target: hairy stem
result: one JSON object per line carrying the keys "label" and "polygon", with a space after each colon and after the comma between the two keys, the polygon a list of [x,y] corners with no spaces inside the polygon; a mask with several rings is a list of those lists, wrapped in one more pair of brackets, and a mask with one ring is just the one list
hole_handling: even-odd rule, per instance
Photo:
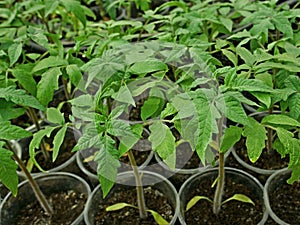
{"label": "hairy stem", "polygon": [[47,201],[44,195],[40,189],[36,182],[33,178],[23,162],[18,156],[13,149],[8,141],[6,141],[6,144],[9,149],[9,150],[13,152],[13,159],[17,162],[19,166],[26,176],[30,185],[32,188],[40,204],[45,211],[46,214],[50,216],[52,215],[53,211],[53,210]]}
{"label": "hairy stem", "polygon": [[[273,130],[271,128],[267,127],[267,145],[266,145],[268,153],[271,154],[272,154],[273,146]],[[271,107],[268,112],[270,114],[274,113],[273,112],[273,108]]]}
{"label": "hairy stem", "polygon": [[137,165],[133,154],[131,150],[128,151],[128,156],[132,167],[136,182],[137,197],[138,205],[139,210],[140,218],[144,219],[147,218],[147,214],[145,201],[143,188],[140,174],[139,173]]}

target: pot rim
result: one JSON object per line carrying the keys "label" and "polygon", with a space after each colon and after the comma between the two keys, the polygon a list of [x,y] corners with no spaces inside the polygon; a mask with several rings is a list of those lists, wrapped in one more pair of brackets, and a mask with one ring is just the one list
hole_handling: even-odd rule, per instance
{"label": "pot rim", "polygon": [[[245,176],[253,180],[255,184],[259,187],[262,192],[262,204],[264,209],[262,218],[258,225],[262,225],[267,221],[268,217],[268,212],[265,205],[263,198],[263,191],[264,187],[263,186],[257,178],[250,174],[242,170],[236,168],[230,167],[225,167],[225,173],[228,172],[232,172],[242,174],[240,175]],[[218,171],[218,168],[210,168],[208,169],[200,172],[193,175],[186,180],[182,185],[178,193],[179,199],[182,194],[187,184],[191,182],[194,179],[199,176],[201,176],[204,174],[213,172]],[[179,218],[180,223],[185,225],[184,217],[180,211],[178,218]]]}
{"label": "pot rim", "polygon": [[[83,184],[86,189],[87,195],[87,199],[85,203],[85,205],[87,204],[87,200],[88,200],[91,194],[91,189],[89,185],[84,179],[77,175],[72,173],[66,172],[50,172],[52,173],[47,173],[39,174],[33,177],[34,179],[35,180],[44,178],[44,181],[48,179],[48,178],[53,179],[55,179],[56,176],[59,176],[64,180],[68,177],[71,177]],[[7,202],[12,195],[12,194],[10,191],[5,197],[1,203],[0,206],[0,223],[1,221],[1,212],[5,203],[6,202]],[[84,208],[81,213],[78,216],[72,223],[71,225],[77,225],[80,223],[79,222],[83,221],[84,213]],[[23,186],[29,183],[29,181],[28,180],[24,180],[18,185],[18,189]],[[65,176],[66,178],[62,178]]]}
{"label": "pot rim", "polygon": [[288,225],[290,224],[280,219],[274,212],[271,207],[269,197],[269,188],[273,179],[277,177],[282,175],[286,175],[287,173],[291,173],[292,170],[291,170],[287,168],[283,168],[273,173],[267,180],[264,186],[263,192],[264,198],[265,206],[269,214],[272,218],[273,220],[279,224],[284,225]]}

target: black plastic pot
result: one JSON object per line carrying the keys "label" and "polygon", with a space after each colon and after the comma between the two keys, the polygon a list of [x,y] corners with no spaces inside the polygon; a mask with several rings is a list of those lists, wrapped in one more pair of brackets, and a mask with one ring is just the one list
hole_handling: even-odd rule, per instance
{"label": "black plastic pot", "polygon": [[[90,188],[88,184],[81,178],[76,175],[69,173],[59,172],[57,173],[45,174],[34,177],[41,190],[46,197],[53,193],[59,193],[71,191],[71,190],[80,195],[85,194],[87,199],[90,194]],[[36,200],[35,195],[28,181],[24,181],[18,185],[18,193],[17,197],[13,197],[11,193],[7,195],[0,206],[0,224],[11,225],[16,224],[16,218],[20,210],[24,208],[28,204]],[[83,218],[83,211],[78,215],[76,215],[76,219],[70,225],[77,225],[82,224]],[[68,201],[68,199],[65,200]],[[69,210],[72,211],[72,209]]]}

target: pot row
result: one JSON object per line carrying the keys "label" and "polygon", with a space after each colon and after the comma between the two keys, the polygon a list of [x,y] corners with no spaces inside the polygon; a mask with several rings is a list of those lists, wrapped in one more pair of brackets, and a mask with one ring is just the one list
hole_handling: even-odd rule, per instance
{"label": "pot row", "polygon": [[[211,224],[209,220],[214,219],[213,224],[232,224],[232,219],[229,218],[229,206],[224,208],[222,214],[217,216],[211,215],[205,207],[206,203],[211,203],[205,200],[201,200],[186,213],[186,204],[194,197],[200,195],[208,198],[212,197],[212,188],[209,184],[217,178],[217,168],[210,168],[197,173],[193,175],[185,181],[178,192],[172,183],[165,177],[157,173],[141,170],[143,185],[145,186],[145,190],[149,188],[154,189],[158,196],[163,195],[168,199],[167,202],[172,208],[172,215],[169,215],[169,224],[187,224]],[[95,188],[92,193],[89,185],[83,178],[71,173],[61,172],[37,175],[35,178],[43,193],[48,196],[54,193],[74,191],[78,196],[82,196],[86,200],[86,204],[74,204],[67,210],[63,212],[64,217],[69,218],[73,218],[71,225],[83,224],[83,217],[86,225],[99,224],[107,224],[94,221],[100,208],[107,207],[106,202],[110,203],[109,199],[115,192],[126,188],[126,193],[130,189],[134,189],[135,181],[133,173],[130,171],[119,173],[115,186],[107,197],[103,199],[100,184]],[[278,224],[298,224],[285,222],[278,217],[272,210],[269,198],[269,194],[280,186],[285,184],[287,179],[290,175],[290,171],[286,169],[278,171],[269,177],[264,187],[255,177],[241,170],[227,167],[226,170],[226,182],[229,188],[225,189],[224,197],[229,197],[236,191],[241,195],[241,191],[253,200],[254,206],[237,201],[232,201],[233,207],[238,207],[233,209],[233,218],[238,219],[238,224],[265,224],[269,214],[274,221]],[[0,210],[1,214],[1,224],[16,224],[15,220],[22,210],[30,203],[34,202],[35,196],[26,180],[19,184],[19,192],[16,198],[10,193],[6,196],[1,204]],[[164,205],[157,205],[157,208],[153,209],[158,211]],[[44,224],[39,221],[31,224]],[[127,215],[124,219],[129,220],[129,215]],[[79,207],[79,213],[74,213]],[[208,187],[204,188],[203,183]],[[242,210],[241,215],[238,210]],[[244,214],[249,211],[249,215]]]}

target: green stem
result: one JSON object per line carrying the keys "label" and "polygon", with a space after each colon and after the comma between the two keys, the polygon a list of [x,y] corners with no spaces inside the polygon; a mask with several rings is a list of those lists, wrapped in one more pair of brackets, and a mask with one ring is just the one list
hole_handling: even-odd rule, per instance
{"label": "green stem", "polygon": [[6,141],[6,144],[10,151],[13,152],[13,159],[17,162],[21,169],[23,171],[27,178],[29,183],[33,190],[40,204],[45,211],[46,214],[50,216],[53,214],[53,210],[47,201],[44,195],[28,170],[23,162],[18,156],[15,152],[12,147],[8,141]]}
{"label": "green stem", "polygon": [[[272,145],[273,141],[273,130],[271,128],[267,127],[267,145],[266,145],[268,153],[271,154],[272,154],[273,144]],[[271,107],[268,111],[269,114],[272,114],[273,112],[273,107]]]}
{"label": "green stem", "polygon": [[[213,208],[213,212],[217,215],[220,211],[221,209],[222,199],[225,183],[225,153],[220,153],[219,151],[219,160],[218,175],[218,179],[217,186],[215,191]],[[221,117],[218,122],[218,128],[219,134],[218,132],[216,143],[217,141],[218,151],[220,148],[220,144],[223,131],[223,125],[224,117]]]}
{"label": "green stem", "polygon": [[64,90],[65,96],[67,100],[70,100],[71,98],[70,94],[67,87],[67,82],[63,77],[62,79]]}
{"label": "green stem", "polygon": [[[35,126],[38,132],[41,129],[38,118],[35,111],[33,110],[35,109],[29,108],[27,110],[29,116],[35,125]],[[42,139],[40,145],[40,147],[44,156],[44,158],[48,161],[50,161],[50,157],[51,159],[49,152],[46,150],[45,143],[44,139]]]}
{"label": "green stem", "polygon": [[131,150],[128,151],[128,156],[132,167],[136,182],[137,197],[138,205],[139,210],[140,218],[143,219],[147,218],[147,214],[145,201],[143,188],[140,174],[139,173],[137,165],[133,154]]}

